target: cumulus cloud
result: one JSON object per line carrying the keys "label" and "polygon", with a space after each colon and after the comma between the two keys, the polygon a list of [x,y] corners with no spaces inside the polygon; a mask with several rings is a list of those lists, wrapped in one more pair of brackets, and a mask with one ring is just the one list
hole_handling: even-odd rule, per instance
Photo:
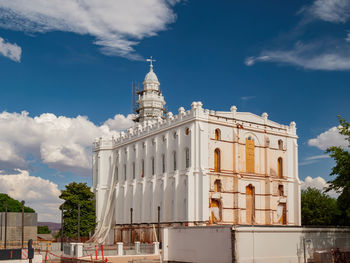
{"label": "cumulus cloud", "polygon": [[244,62],[248,66],[252,66],[259,62],[271,62],[296,66],[306,69],[315,70],[341,71],[350,70],[350,47],[349,43],[350,39],[348,32],[347,37],[340,38],[329,33],[326,38],[316,31],[311,38],[307,36],[308,42],[304,44],[299,38],[309,31],[307,30],[311,22],[315,22],[319,20],[337,24],[347,22],[350,17],[350,0],[316,0],[309,6],[304,6],[298,14],[303,13],[303,17],[292,31],[274,40],[275,45],[269,45],[269,47],[262,50],[259,55],[247,57]]}
{"label": "cumulus cloud", "polygon": [[43,33],[53,31],[57,31],[70,32],[82,35],[89,35],[95,38],[94,43],[100,47],[102,52],[108,55],[115,55],[125,57],[132,59],[140,59],[139,55],[135,53],[134,48],[143,38],[148,37],[155,36],[159,31],[166,30],[168,24],[172,23],[177,19],[171,7],[179,1],[155,0],[138,0],[134,1],[114,0],[33,0],[29,1],[25,0],[0,0],[0,27],[12,30]]}
{"label": "cumulus cloud", "polygon": [[106,137],[117,136],[117,131],[132,126],[132,116],[125,117],[121,115],[117,115],[112,119],[107,120],[104,124],[97,126],[82,115],[74,118],[70,118],[63,116],[59,116],[49,113],[45,113],[35,117],[30,117],[28,112],[14,113],[2,112],[0,115],[0,146],[2,150],[0,157],[0,164],[2,169],[9,170],[18,168],[23,169],[28,169],[28,157],[38,160],[59,171],[68,171],[85,176],[89,176],[91,167],[91,146],[95,137]]}
{"label": "cumulus cloud", "polygon": [[59,198],[60,192],[58,188],[57,184],[39,177],[30,176],[28,171],[24,170],[17,170],[15,174],[0,174],[0,192],[8,194],[11,197],[17,200],[25,200],[27,206],[32,207],[38,214],[38,221],[46,221],[57,222],[60,217],[60,213],[58,207],[62,202]]}
{"label": "cumulus cloud", "polygon": [[[318,189],[324,191],[328,186],[328,184],[323,177],[317,177],[313,178],[309,176],[307,176],[304,181],[301,181],[301,190],[304,190],[308,188],[309,187]],[[330,191],[326,193],[333,198],[336,198],[340,195],[333,190]]]}
{"label": "cumulus cloud", "polygon": [[20,62],[21,58],[22,49],[16,44],[12,44],[6,41],[2,38],[0,36],[0,54],[16,62]]}
{"label": "cumulus cloud", "polygon": [[308,141],[308,145],[317,147],[322,150],[326,150],[328,147],[335,146],[340,146],[344,148],[346,148],[348,145],[347,141],[345,140],[345,136],[340,134],[337,127],[333,127],[328,130],[322,133],[315,138],[311,139]]}

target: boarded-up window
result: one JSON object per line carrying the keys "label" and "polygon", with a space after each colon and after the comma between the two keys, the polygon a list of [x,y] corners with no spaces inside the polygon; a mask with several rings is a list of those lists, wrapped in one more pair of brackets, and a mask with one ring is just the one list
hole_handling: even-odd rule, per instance
{"label": "boarded-up window", "polygon": [[211,199],[210,206],[211,216],[210,221],[211,223],[215,223],[219,221],[221,221],[221,210],[220,212],[221,207],[219,201],[215,199]]}
{"label": "boarded-up window", "polygon": [[215,140],[221,140],[221,133],[220,129],[216,129],[215,132]]}
{"label": "boarded-up window", "polygon": [[255,147],[254,140],[251,138],[247,138],[246,141],[246,172],[249,173],[254,173],[255,171]]}
{"label": "boarded-up window", "polygon": [[254,223],[255,213],[255,200],[254,187],[251,185],[250,185],[246,187],[246,220],[247,224],[252,224]]}
{"label": "boarded-up window", "polygon": [[215,149],[214,154],[214,172],[220,172],[221,168],[220,165],[221,167],[221,154],[220,149],[216,148],[218,149]]}
{"label": "boarded-up window", "polygon": [[280,203],[277,207],[277,219],[279,224],[283,224],[283,225],[287,224],[287,217],[286,204],[284,203]]}
{"label": "boarded-up window", "polygon": [[283,161],[281,157],[279,158],[278,159],[278,178],[281,178],[279,179],[283,178]]}
{"label": "boarded-up window", "polygon": [[220,179],[216,179],[218,180],[215,180],[214,185],[214,192],[221,192],[222,190],[221,180]]}

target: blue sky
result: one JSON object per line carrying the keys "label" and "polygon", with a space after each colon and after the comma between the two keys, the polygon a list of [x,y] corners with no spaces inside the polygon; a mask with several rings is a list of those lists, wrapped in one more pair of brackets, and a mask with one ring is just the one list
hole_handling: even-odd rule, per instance
{"label": "blue sky", "polygon": [[[295,120],[299,139],[299,176],[303,180],[308,176],[328,180],[333,161],[324,157],[324,149],[329,145],[346,145],[333,127],[338,125],[336,116],[340,115],[350,120],[349,98],[350,94],[350,0],[280,1],[219,1],[167,1],[163,0],[141,1],[83,1],[86,6],[82,7],[77,0],[50,1],[34,0],[31,4],[18,0],[2,0],[0,4],[0,70],[1,74],[0,119],[0,146],[5,154],[0,159],[0,168],[7,177],[0,187],[0,191],[28,200],[35,208],[43,204],[43,199],[38,193],[42,187],[54,192],[50,200],[52,207],[57,201],[57,191],[72,181],[91,182],[89,162],[92,141],[99,133],[110,135],[113,131],[127,126],[130,121],[127,115],[131,113],[131,84],[133,80],[141,83],[149,68],[144,58],[152,56],[156,59],[154,66],[169,110],[175,112],[181,105],[188,109],[192,101],[202,101],[205,108],[228,111],[231,105],[236,105],[239,111],[248,111],[260,115],[267,111],[270,119],[286,125]],[[52,214],[43,215],[40,220],[56,220]],[[29,187],[17,189],[16,184],[20,181]],[[67,146],[72,141],[75,147]]]}

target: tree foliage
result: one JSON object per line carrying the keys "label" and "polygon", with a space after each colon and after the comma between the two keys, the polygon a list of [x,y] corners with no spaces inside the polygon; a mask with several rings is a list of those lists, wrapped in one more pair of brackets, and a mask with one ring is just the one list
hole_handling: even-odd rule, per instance
{"label": "tree foliage", "polygon": [[[22,203],[12,198],[6,194],[0,193],[0,212],[5,212],[5,205],[7,202],[8,208],[8,212],[22,212]],[[27,213],[35,213],[35,210],[29,207],[25,206],[24,207],[24,212]]]}
{"label": "tree foliage", "polygon": [[[337,203],[340,210],[342,212],[340,224],[343,225],[350,225],[350,152],[343,148],[338,146],[333,146],[328,148],[326,152],[334,159],[336,164],[332,169],[331,175],[335,175],[337,177],[333,180],[329,181],[329,186],[327,190],[328,191],[333,189],[340,193],[340,195],[337,200]],[[344,119],[339,116],[338,117],[340,125],[338,127],[339,133],[345,136],[345,138],[348,142],[348,146],[350,149],[350,124]]]}
{"label": "tree foliage", "polygon": [[61,191],[61,195],[59,197],[65,201],[60,207],[61,210],[63,205],[64,213],[63,212],[64,221],[64,236],[71,238],[76,238],[78,230],[78,204],[80,204],[80,233],[81,237],[88,237],[90,232],[94,230],[95,226],[95,211],[94,194],[90,190],[86,183],[78,183],[74,182],[66,185],[66,189]]}
{"label": "tree foliage", "polygon": [[337,225],[338,218],[340,213],[338,209],[336,199],[330,197],[318,189],[309,187],[305,190],[302,190],[301,195],[301,207],[302,225]]}
{"label": "tree foliage", "polygon": [[49,226],[38,226],[37,229],[37,234],[50,234],[51,232],[49,228],[47,227]]}

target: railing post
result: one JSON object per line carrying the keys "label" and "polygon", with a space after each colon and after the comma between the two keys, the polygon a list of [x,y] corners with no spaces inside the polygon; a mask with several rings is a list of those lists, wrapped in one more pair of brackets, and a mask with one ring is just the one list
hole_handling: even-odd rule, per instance
{"label": "railing post", "polygon": [[132,232],[133,218],[133,208],[130,208],[130,234],[129,245],[131,245],[132,241]]}
{"label": "railing post", "polygon": [[81,207],[80,203],[78,203],[78,243],[80,243],[80,207]]}
{"label": "railing post", "polygon": [[8,205],[9,204],[5,203],[5,234],[4,245],[4,249],[8,248],[7,247],[7,219]]}
{"label": "railing post", "polygon": [[62,203],[61,210],[61,251],[63,251],[63,244],[64,228],[64,224],[63,209],[63,205]]}
{"label": "railing post", "polygon": [[24,242],[24,206],[25,202],[23,199],[21,203],[22,203],[22,230],[21,245],[21,246],[23,250]]}

